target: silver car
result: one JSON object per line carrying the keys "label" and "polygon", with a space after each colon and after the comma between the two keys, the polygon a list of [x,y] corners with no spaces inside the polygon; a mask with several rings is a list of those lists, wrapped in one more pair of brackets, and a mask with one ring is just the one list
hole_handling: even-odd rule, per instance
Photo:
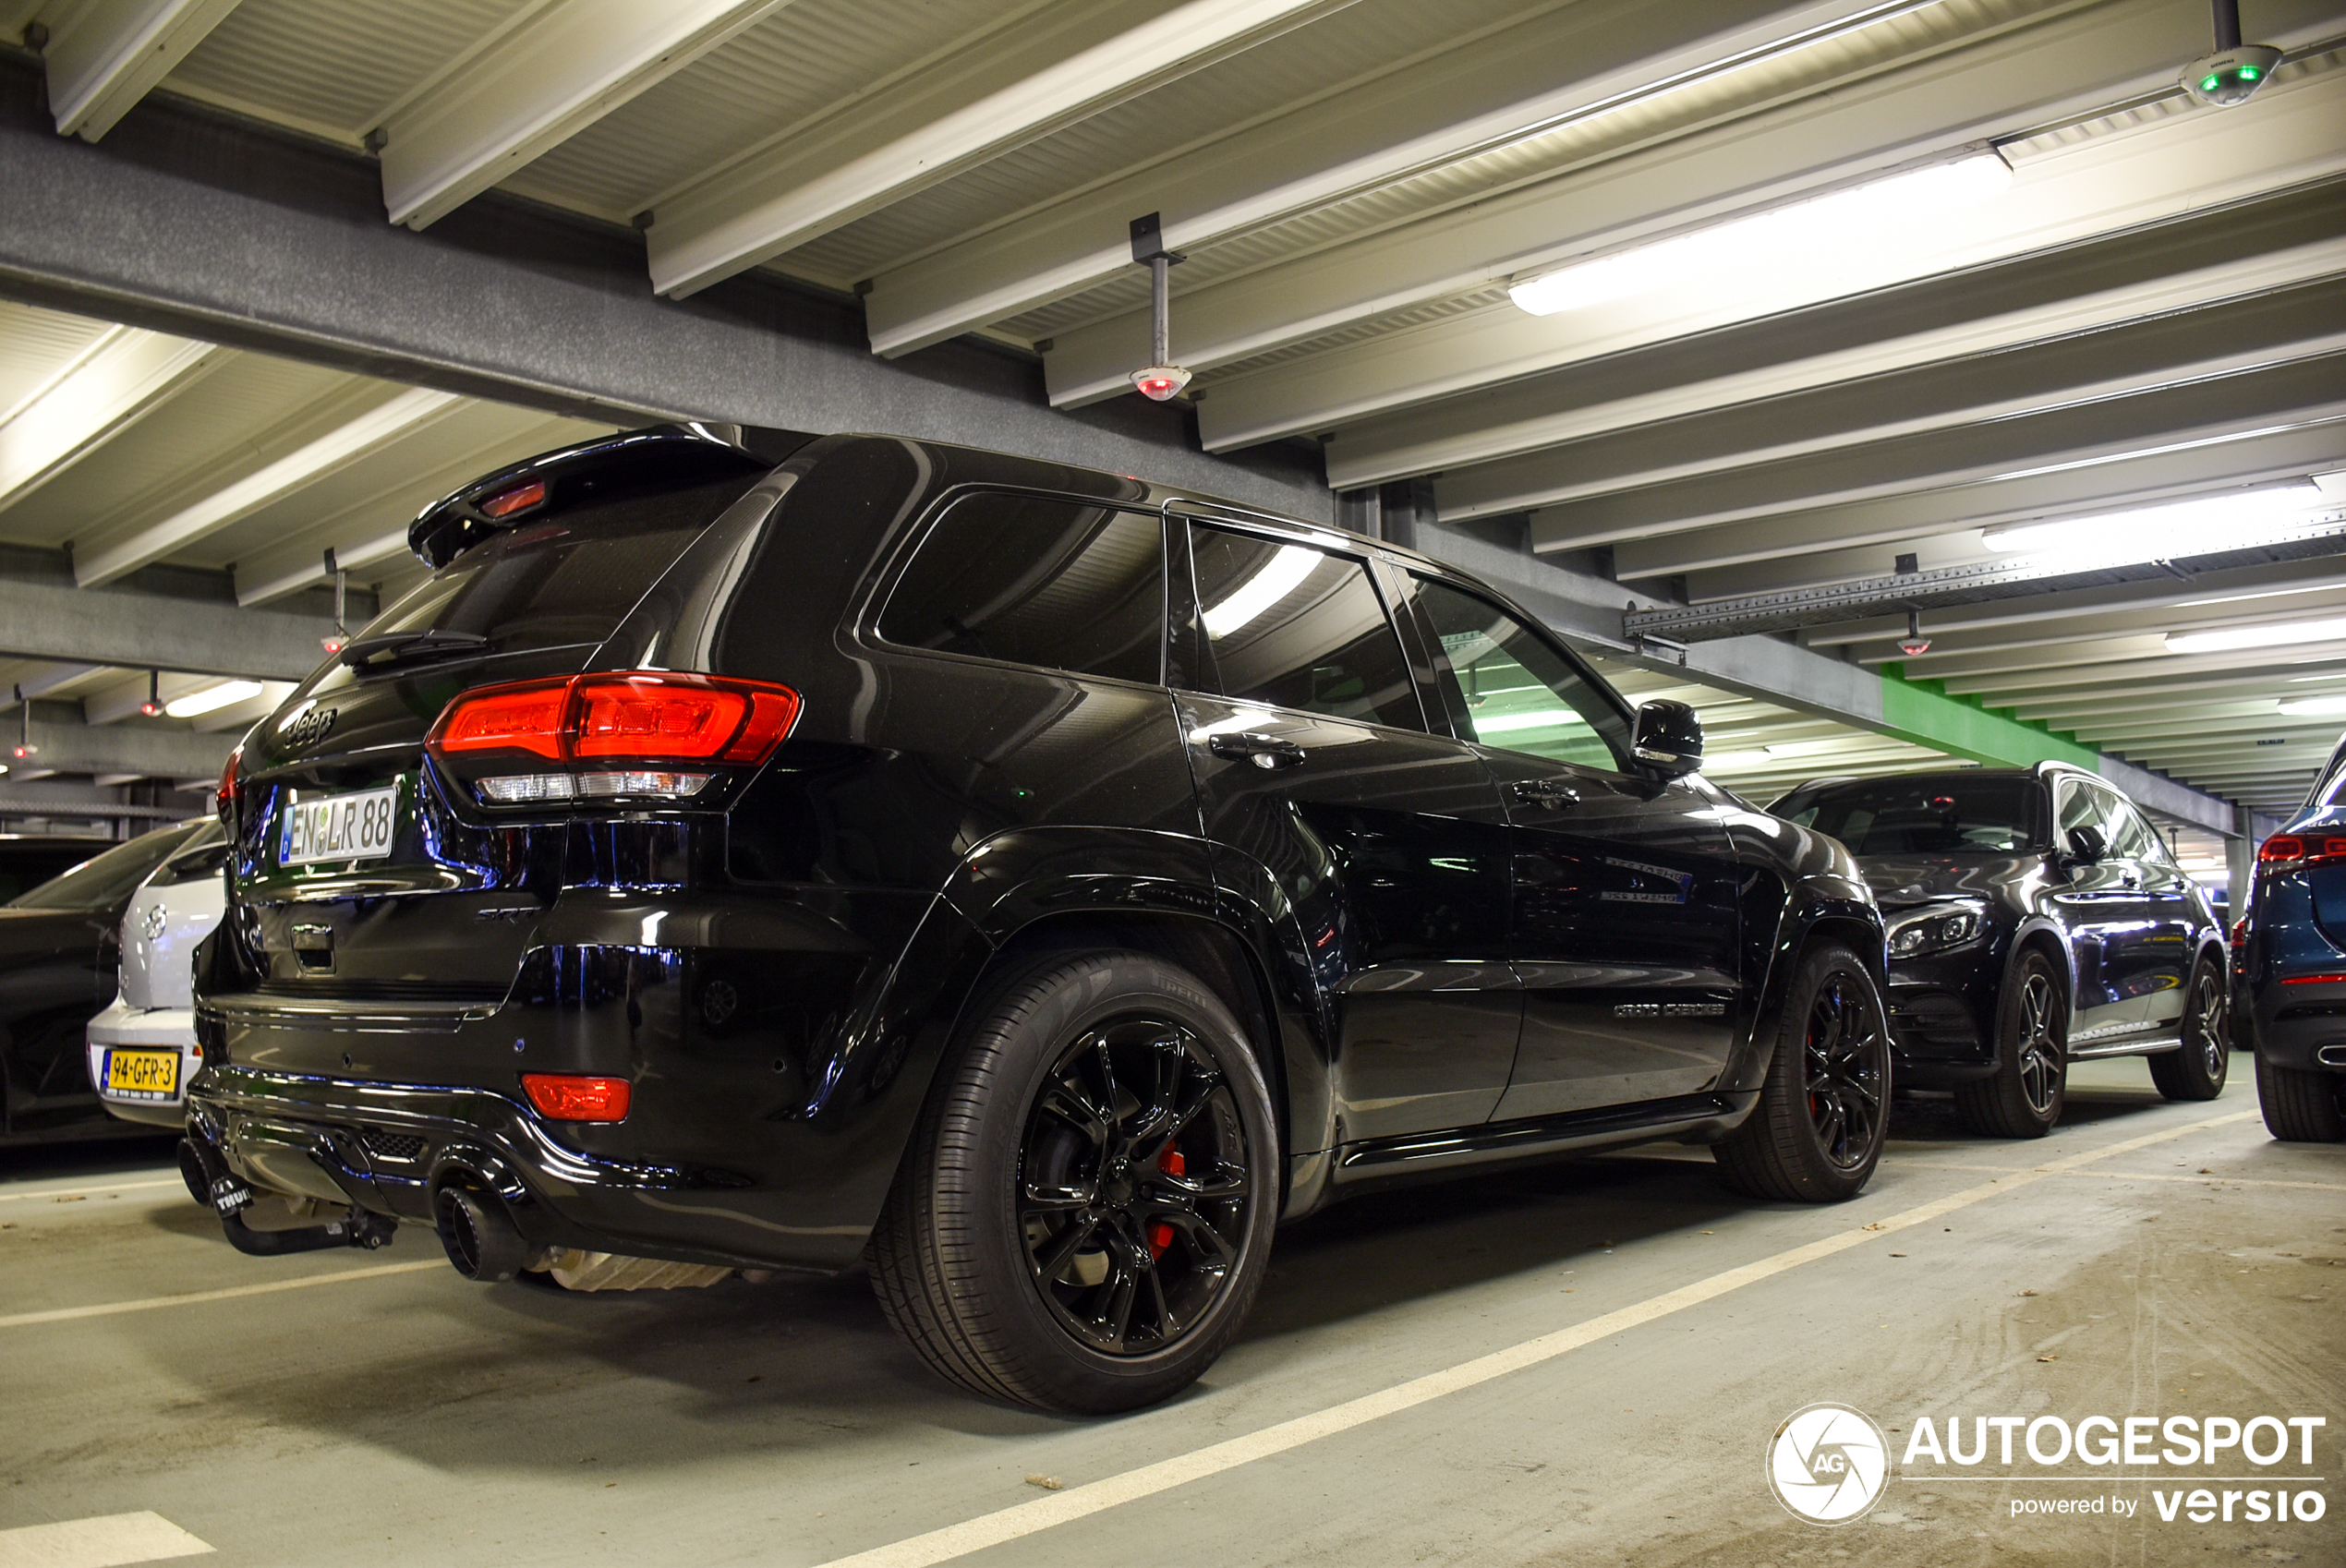
{"label": "silver car", "polygon": [[184,1089],[201,1063],[201,1049],[196,1040],[191,994],[193,948],[217,927],[224,910],[223,869],[230,850],[223,828],[216,822],[203,826],[153,873],[130,899],[120,928],[119,991],[113,1003],[88,1023],[86,1037],[91,1082],[111,1114],[127,1120],[176,1128],[184,1121]]}

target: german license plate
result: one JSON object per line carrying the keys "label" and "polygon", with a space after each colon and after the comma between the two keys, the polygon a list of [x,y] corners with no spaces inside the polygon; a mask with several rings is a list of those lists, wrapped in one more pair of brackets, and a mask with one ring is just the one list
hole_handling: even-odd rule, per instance
{"label": "german license plate", "polygon": [[106,1073],[107,1092],[131,1098],[167,1100],[176,1096],[181,1057],[177,1051],[151,1051],[115,1049],[109,1052]]}
{"label": "german license plate", "polygon": [[392,853],[397,788],[393,785],[368,790],[304,798],[290,790],[282,816],[279,864],[283,866],[381,859]]}

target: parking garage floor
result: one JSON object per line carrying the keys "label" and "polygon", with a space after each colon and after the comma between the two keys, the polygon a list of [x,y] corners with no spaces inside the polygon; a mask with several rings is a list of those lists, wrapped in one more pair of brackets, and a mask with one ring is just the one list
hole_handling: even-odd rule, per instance
{"label": "parking garage floor", "polygon": [[[1358,1200],[1287,1232],[1248,1333],[1199,1387],[1167,1407],[1102,1423],[1049,1419],[972,1403],[930,1380],[886,1329],[861,1278],[597,1297],[464,1282],[412,1228],[386,1251],[251,1260],[232,1252],[158,1151],[8,1153],[0,1178],[0,1565],[116,1562],[209,1547],[224,1563],[639,1562],[889,1564],[1692,1562],[2101,1563],[2346,1560],[2346,1514],[2282,1522],[2162,1520],[2159,1502],[2219,1475],[2335,1496],[2346,1395],[2338,1301],[2346,1285],[2346,1149],[2270,1141],[2242,1058],[2216,1104],[2165,1104],[2136,1060],[2078,1067],[2066,1122],[2045,1142],[2005,1144],[1963,1135],[1941,1102],[1904,1104],[1880,1173],[1863,1200],[1829,1210],[1759,1204],[1727,1195],[1700,1152],[1669,1147]],[[1796,1520],[1772,1499],[1761,1456],[1779,1422],[1826,1399],[1869,1413],[1900,1457],[1918,1417],[2000,1417],[2325,1416],[2307,1465],[2129,1465],[1904,1464],[1862,1521],[1832,1530]],[[2014,1516],[2014,1502],[2091,1499],[2100,1512]]]}

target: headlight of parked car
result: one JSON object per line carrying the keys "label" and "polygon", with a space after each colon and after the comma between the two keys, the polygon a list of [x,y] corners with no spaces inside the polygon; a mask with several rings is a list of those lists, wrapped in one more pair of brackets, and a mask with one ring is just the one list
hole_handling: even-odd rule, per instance
{"label": "headlight of parked car", "polygon": [[1893,918],[1888,928],[1888,957],[1893,960],[1949,950],[1973,941],[1982,934],[1985,923],[1982,911],[1975,908],[1930,906]]}

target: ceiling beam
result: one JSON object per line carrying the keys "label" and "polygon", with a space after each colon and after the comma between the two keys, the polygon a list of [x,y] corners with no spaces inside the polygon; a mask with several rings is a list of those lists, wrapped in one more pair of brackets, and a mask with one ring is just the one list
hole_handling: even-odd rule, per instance
{"label": "ceiling beam", "polygon": [[[1794,472],[1829,474],[1856,449],[2057,415],[2346,352],[2346,270],[2328,279],[1987,356],[1928,364],[1562,444],[1444,476],[1437,490],[1445,507],[1465,515],[1545,506],[1568,522],[1572,503],[1633,492],[1700,493],[1699,479]],[[2335,244],[2336,260],[2346,264],[2346,239]],[[2346,187],[2332,193],[2346,204]]]}
{"label": "ceiling beam", "polygon": [[[2043,464],[1976,481],[1780,513],[1740,523],[1621,540],[1613,546],[1615,573],[1624,581],[1665,576],[1804,554],[1815,549],[1887,545],[1942,533],[2047,515],[2107,512],[2193,497],[2232,487],[2300,478],[2346,464],[2346,417],[2268,428],[2249,421],[2243,428],[2144,443],[2131,450]],[[1535,549],[1574,548],[1547,529],[1545,513],[1534,513],[1530,527]],[[1889,570],[1893,552],[1883,549],[1873,571]]]}
{"label": "ceiling beam", "polygon": [[2334,187],[2318,187],[2289,197],[2160,224],[2117,241],[2097,242],[1720,330],[1649,349],[1628,359],[1574,365],[1347,425],[1326,445],[1330,484],[1347,488],[1435,472],[1832,386],[1863,383],[1917,366],[1993,363],[2014,349],[2081,339],[2134,322],[2251,296],[2346,272],[2346,206]]}
{"label": "ceiling beam", "polygon": [[1131,268],[1127,221],[1148,211],[1161,213],[1165,244],[1179,251],[1223,243],[1363,192],[1680,91],[1905,7],[1869,0],[1684,0],[1661,8],[1576,5],[1544,8],[1332,88],[1279,115],[1090,184],[1080,193],[877,272],[865,302],[873,351],[896,356],[1109,282]]}
{"label": "ceiling beam", "polygon": [[59,581],[0,577],[0,654],[73,664],[163,669],[262,679],[297,680],[306,676],[321,659],[320,639],[333,631],[330,619],[272,610],[242,609],[228,602],[187,598],[121,588],[85,590]]}
{"label": "ceiling beam", "polygon": [[79,6],[63,11],[43,51],[49,100],[57,133],[98,141],[233,10],[237,0],[85,0]]}
{"label": "ceiling beam", "polygon": [[[1535,519],[1535,541],[1541,549],[1583,549],[1858,502],[2107,465],[2161,450],[2209,446],[2346,419],[2346,355],[2331,351],[2270,365],[2256,365],[2007,417],[1888,438],[1863,446],[1792,458],[1543,507]],[[1469,516],[1479,512],[1481,469],[1437,484],[1446,516],[1454,494]],[[1549,463],[1559,485],[1570,484],[1568,452],[1487,465],[1492,470]]]}
{"label": "ceiling beam", "polygon": [[[1451,207],[1179,293],[1174,310],[1176,354],[1191,369],[1209,369],[1436,301],[1466,298],[1576,257],[1704,223],[2015,129],[2172,85],[2174,62],[2206,47],[2206,13],[2186,0],[2156,0],[2136,6],[2066,7],[2050,19],[2000,26],[1989,37],[1817,89],[1813,79],[1771,107],[1511,190],[1474,191]],[[1201,409],[1201,436],[1215,451],[1288,430],[1324,431],[1397,401],[1413,401],[1586,357],[1604,325],[1574,317],[1531,318],[1507,307],[1404,333],[1343,352],[1336,379],[1268,370],[1216,385]],[[1148,342],[1145,309],[1058,332],[1045,362],[1053,402],[1065,407],[1116,394]],[[2258,24],[2309,41],[2335,25],[2317,0],[2269,0]],[[1704,318],[1699,306],[1666,327],[1670,335],[1750,316],[1752,302]],[[2268,167],[2254,146],[2240,151],[2244,170]],[[1608,348],[1660,339],[1641,326]],[[2008,237],[1968,259],[2011,253]],[[2108,210],[2107,197],[2086,199],[2086,210]]]}
{"label": "ceiling beam", "polygon": [[0,510],[6,509],[88,454],[156,406],[196,384],[204,375],[234,356],[232,352],[205,343],[126,327],[115,327],[68,370],[0,424]]}
{"label": "ceiling beam", "polygon": [[1017,23],[825,120],[788,129],[743,159],[655,204],[647,238],[653,288],[665,296],[681,298],[1067,126],[1351,3],[1348,0],[1188,0],[1168,9],[1157,0],[1096,0],[1022,14]]}
{"label": "ceiling beam", "polygon": [[[1925,629],[1934,637],[2059,622],[2062,628],[2092,623],[2085,619],[2107,612],[2129,613],[2256,606],[2270,609],[2328,606],[2346,594],[2346,555],[2309,560],[2298,560],[2199,575],[2185,583],[2170,576],[1982,603],[1954,604],[1928,611]],[[1902,637],[1906,633],[1904,615],[1885,615],[1802,629],[1801,638],[1808,646],[1830,647]],[[2284,590],[2267,591],[2275,584],[2289,585]]]}
{"label": "ceiling beam", "polygon": [[[115,725],[94,727],[79,721],[68,706],[35,703],[29,728],[35,755],[11,764],[10,782],[54,774],[114,775],[175,779],[217,777],[235,741],[225,732],[205,733],[178,727]],[[187,815],[200,814],[203,803],[191,802]]]}
{"label": "ceiling beam", "polygon": [[385,139],[381,156],[384,204],[391,221],[421,229],[788,4],[791,0],[665,0],[654,6],[636,0],[562,0],[535,11],[447,78],[396,109],[380,127]]}
{"label": "ceiling beam", "polygon": [[454,412],[466,402],[457,394],[427,388],[411,388],[308,441],[285,455],[183,506],[127,537],[75,561],[76,580],[84,587],[103,586],[224,527],[370,453],[375,449]]}

